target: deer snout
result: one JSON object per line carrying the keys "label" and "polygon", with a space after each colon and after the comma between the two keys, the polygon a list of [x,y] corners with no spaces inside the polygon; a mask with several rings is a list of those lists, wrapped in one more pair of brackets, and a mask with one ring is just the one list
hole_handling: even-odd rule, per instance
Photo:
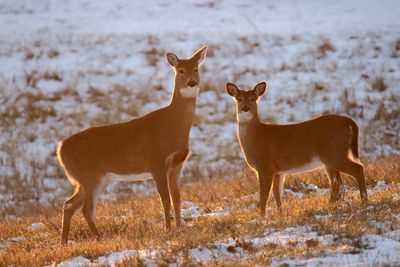
{"label": "deer snout", "polygon": [[250,109],[246,104],[242,109],[242,111],[246,112],[250,111]]}
{"label": "deer snout", "polygon": [[196,86],[197,85],[197,81],[194,79],[192,78],[187,81],[187,86],[192,87]]}

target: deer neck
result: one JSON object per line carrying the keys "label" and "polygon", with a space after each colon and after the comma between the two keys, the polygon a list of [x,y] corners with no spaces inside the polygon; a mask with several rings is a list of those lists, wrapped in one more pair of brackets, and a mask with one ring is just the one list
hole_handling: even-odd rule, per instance
{"label": "deer neck", "polygon": [[[258,129],[262,124],[260,120],[259,119],[258,112],[256,111],[252,114],[249,113],[251,112],[241,113],[237,113],[238,127],[238,134],[239,140],[241,144],[244,149],[252,144],[254,140],[254,137]],[[251,114],[251,118],[247,118],[247,116],[250,116]]]}
{"label": "deer neck", "polygon": [[197,95],[196,95],[192,97],[186,97],[182,96],[181,92],[182,88],[184,91],[186,88],[175,83],[173,95],[170,102],[169,107],[170,112],[173,114],[174,119],[181,120],[187,124],[191,126],[194,119],[195,113],[195,109],[196,105]]}

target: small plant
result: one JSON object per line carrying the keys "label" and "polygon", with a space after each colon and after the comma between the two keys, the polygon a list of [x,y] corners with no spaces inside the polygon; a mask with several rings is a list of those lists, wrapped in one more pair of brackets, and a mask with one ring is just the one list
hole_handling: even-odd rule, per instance
{"label": "small plant", "polygon": [[47,52],[47,56],[50,58],[53,58],[59,56],[60,53],[59,50],[55,49],[51,49]]}
{"label": "small plant", "polygon": [[29,60],[33,59],[35,55],[31,50],[27,50],[25,53],[24,58],[25,60]]}
{"label": "small plant", "polygon": [[163,54],[164,56],[164,52],[156,49],[157,48],[152,48],[144,52],[147,58],[148,62],[150,66],[157,66],[158,61],[159,63],[159,59]]}
{"label": "small plant", "polygon": [[376,78],[372,80],[371,85],[373,90],[380,92],[382,92],[386,91],[387,87],[388,87],[386,83],[385,82],[383,77],[376,77]]}
{"label": "small plant", "polygon": [[329,40],[325,40],[318,46],[317,50],[320,56],[320,57],[324,57],[330,52],[335,52],[336,50],[336,49]]}

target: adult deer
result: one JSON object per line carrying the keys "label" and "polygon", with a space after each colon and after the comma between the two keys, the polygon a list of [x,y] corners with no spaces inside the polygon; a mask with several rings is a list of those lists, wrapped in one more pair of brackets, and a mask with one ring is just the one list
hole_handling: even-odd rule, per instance
{"label": "adult deer", "polygon": [[265,215],[266,204],[272,186],[278,209],[281,212],[281,193],[284,174],[297,173],[312,170],[320,167],[324,167],[332,185],[331,202],[337,201],[340,197],[341,178],[340,172],[346,173],[352,176],[357,180],[362,201],[367,203],[367,194],[363,166],[359,159],[358,150],[358,128],[355,122],[347,117],[336,115],[324,115],[301,123],[286,125],[275,125],[265,124],[260,121],[257,108],[257,100],[265,92],[267,85],[264,81],[259,83],[251,90],[246,91],[239,89],[234,83],[226,83],[226,92],[235,99],[238,125],[238,138],[243,152],[248,165],[257,172],[260,185],[260,196],[259,205],[261,216]]}
{"label": "adult deer", "polygon": [[205,58],[207,47],[203,47],[187,59],[179,59],[174,53],[166,53],[167,60],[174,68],[175,72],[173,96],[168,106],[162,108],[130,121],[104,126],[93,127],[73,135],[59,143],[57,153],[59,161],[65,171],[67,177],[75,188],[74,194],[64,203],[61,239],[61,244],[67,244],[71,219],[75,212],[82,207],[83,214],[92,233],[99,239],[100,235],[94,221],[94,212],[99,195],[103,192],[111,180],[117,179],[140,180],[153,178],[161,199],[165,214],[165,228],[170,229],[170,219],[171,197],[174,206],[176,225],[180,226],[180,192],[178,178],[181,169],[189,154],[189,133],[194,119],[196,101],[200,88],[199,66]]}

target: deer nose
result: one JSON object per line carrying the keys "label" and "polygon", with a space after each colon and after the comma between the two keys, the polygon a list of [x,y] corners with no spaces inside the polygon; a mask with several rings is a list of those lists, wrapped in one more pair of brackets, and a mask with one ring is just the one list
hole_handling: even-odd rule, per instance
{"label": "deer nose", "polygon": [[247,112],[251,109],[246,105],[246,107],[245,105],[242,109],[242,111]]}
{"label": "deer nose", "polygon": [[188,80],[187,83],[188,86],[193,87],[197,85],[197,81],[194,79],[192,78]]}

